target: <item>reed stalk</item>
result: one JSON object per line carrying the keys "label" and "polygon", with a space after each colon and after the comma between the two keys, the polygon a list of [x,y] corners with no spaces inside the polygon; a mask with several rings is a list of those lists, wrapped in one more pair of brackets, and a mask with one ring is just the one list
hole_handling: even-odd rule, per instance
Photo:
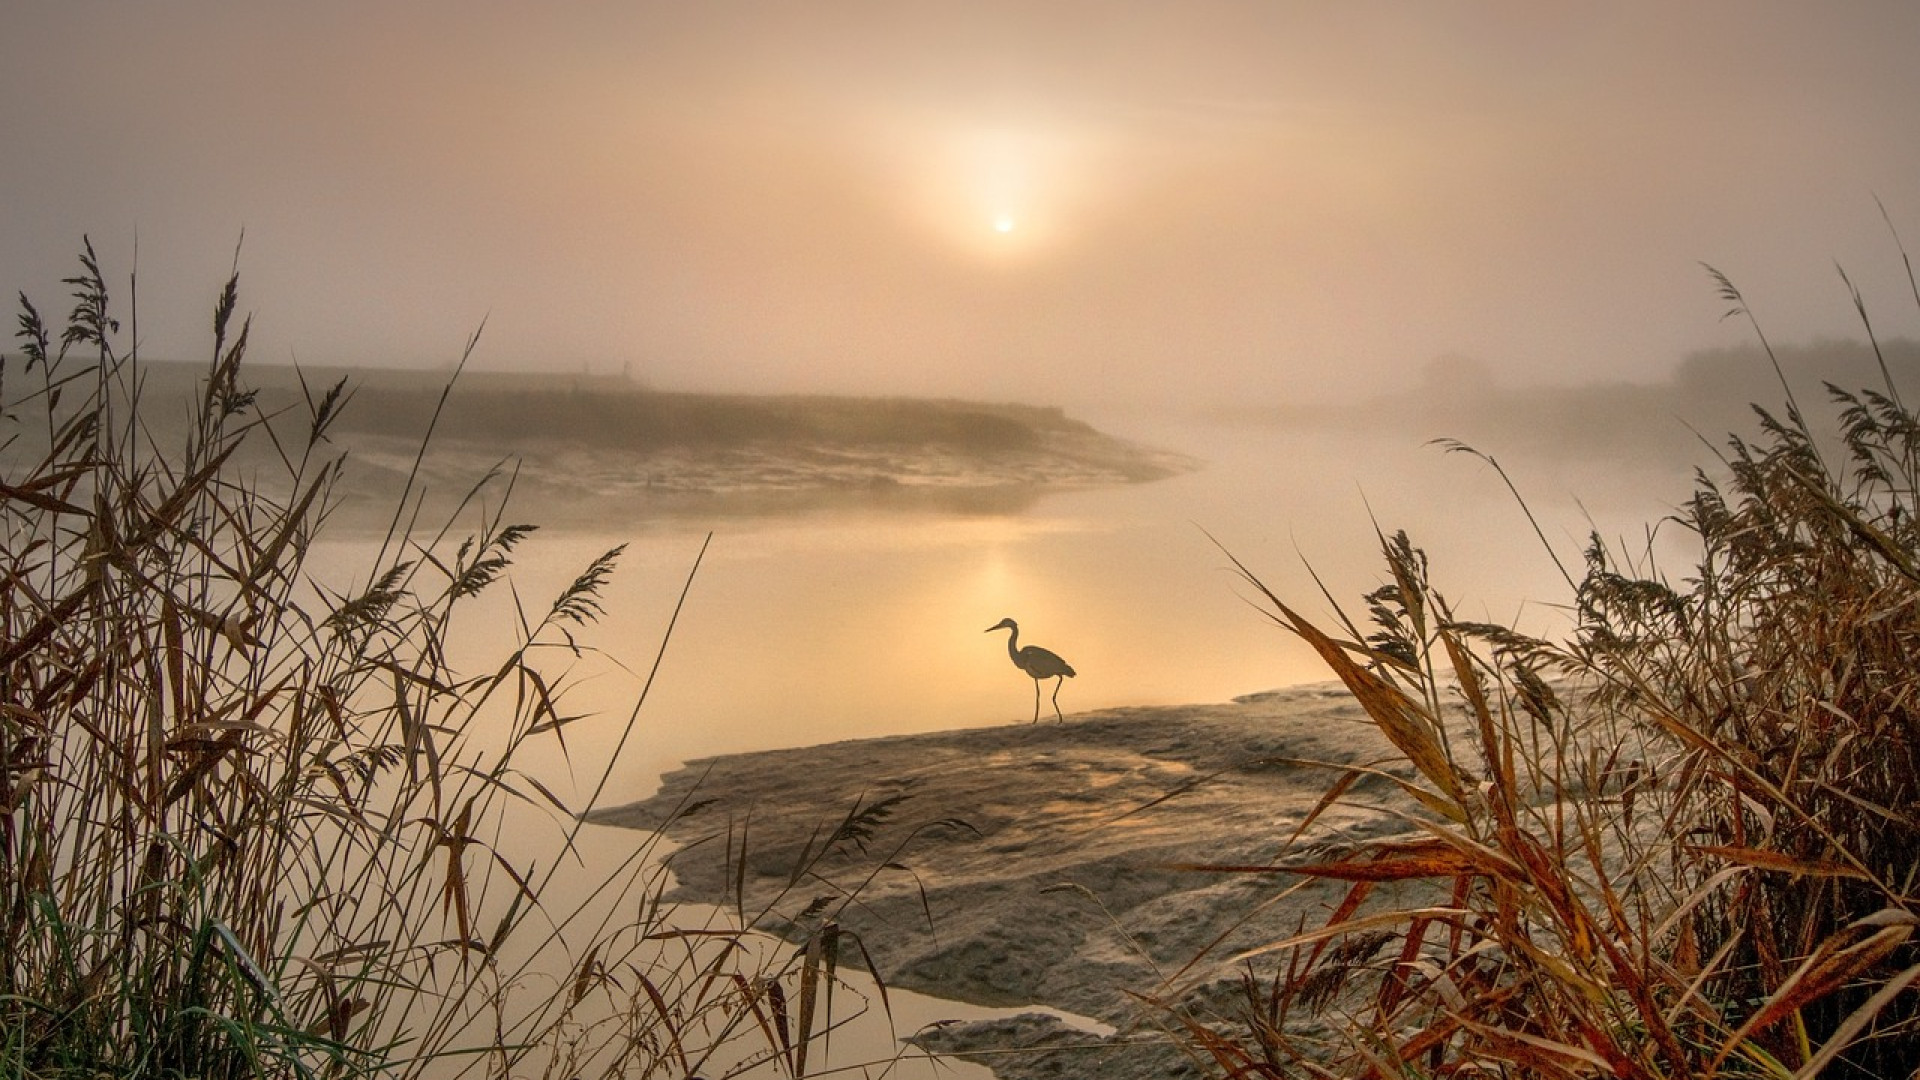
{"label": "reed stalk", "polygon": [[[0,360],[0,952],[0,1075],[28,1077],[721,1076],[759,1064],[801,1076],[810,1039],[846,1020],[814,1004],[839,955],[832,910],[817,913],[799,950],[771,949],[733,923],[688,924],[661,895],[667,879],[658,839],[636,831],[633,854],[615,867],[583,867],[572,848],[606,781],[572,805],[526,761],[589,723],[564,705],[581,630],[599,617],[621,548],[598,557],[543,608],[498,590],[534,530],[480,507],[480,484],[442,526],[425,528],[413,482],[360,585],[330,588],[313,556],[347,467],[328,435],[350,396],[346,383],[308,388],[295,411],[265,416],[244,384],[250,321],[239,317],[237,271],[215,301],[206,370],[183,426],[145,396],[138,347],[126,351],[101,262],[88,242],[61,327],[21,295],[16,354]],[[466,619],[506,617],[517,627],[512,646],[476,671],[456,668],[447,647]],[[528,830],[546,830],[543,862],[509,856],[506,841]],[[638,703],[616,740],[633,735]],[[797,1030],[788,998],[806,1005]]]}
{"label": "reed stalk", "polygon": [[[1920,425],[1882,359],[1883,386],[1854,393],[1827,386],[1840,427],[1824,447],[1790,394],[1784,420],[1757,408],[1758,435],[1731,438],[1715,475],[1703,470],[1670,526],[1684,531],[1694,560],[1681,576],[1663,570],[1651,549],[1622,551],[1594,535],[1573,589],[1574,630],[1561,641],[1460,619],[1430,577],[1426,557],[1403,533],[1380,537],[1389,580],[1365,599],[1366,617],[1323,630],[1241,568],[1278,623],[1310,643],[1404,757],[1393,779],[1405,799],[1404,830],[1336,852],[1297,850],[1251,873],[1343,883],[1344,899],[1321,921],[1245,956],[1237,1009],[1207,1013],[1181,1008],[1172,990],[1157,996],[1192,1053],[1232,1077],[1907,1077],[1920,1061],[1920,894],[1920,662]],[[1348,797],[1358,772],[1340,771],[1315,815]],[[1746,315],[1738,289],[1715,271],[1722,296]]]}

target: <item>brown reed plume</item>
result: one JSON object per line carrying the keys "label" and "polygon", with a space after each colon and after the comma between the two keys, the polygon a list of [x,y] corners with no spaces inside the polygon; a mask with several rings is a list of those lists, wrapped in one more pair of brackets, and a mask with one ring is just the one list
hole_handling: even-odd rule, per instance
{"label": "brown reed plume", "polygon": [[[1344,898],[1319,924],[1247,955],[1239,1007],[1207,1015],[1167,1008],[1189,1048],[1230,1077],[1908,1077],[1920,1061],[1920,895],[1920,494],[1920,426],[1882,360],[1883,388],[1852,393],[1829,386],[1839,430],[1826,447],[1791,400],[1785,421],[1758,409],[1759,436],[1731,439],[1717,480],[1703,470],[1673,523],[1686,532],[1694,562],[1678,581],[1661,570],[1651,550],[1620,553],[1594,535],[1572,601],[1576,625],[1567,641],[1548,641],[1457,618],[1404,533],[1380,538],[1390,581],[1367,598],[1368,628],[1340,615],[1340,632],[1326,633],[1240,567],[1280,624],[1309,642],[1405,758],[1404,772],[1385,771],[1406,797],[1403,830],[1339,852],[1301,851],[1250,872],[1346,883]],[[1344,798],[1359,773],[1346,770],[1314,814]],[[1723,296],[1745,315],[1738,289],[1716,272]]]}
{"label": "brown reed plume", "polygon": [[[635,832],[633,854],[569,899],[550,888],[558,876],[578,877],[581,819],[607,785],[603,771],[584,805],[570,805],[523,760],[586,721],[563,707],[579,628],[599,617],[618,547],[593,561],[545,610],[479,606],[533,532],[468,498],[445,526],[425,531],[413,483],[361,585],[342,589],[311,559],[344,469],[328,430],[350,397],[344,384],[308,391],[293,413],[264,415],[242,376],[251,323],[237,320],[237,272],[214,304],[211,355],[193,402],[151,401],[138,351],[119,352],[120,326],[98,257],[87,243],[62,330],[21,295],[16,355],[0,357],[0,880],[0,1075],[37,1077],[684,1076],[774,1061],[789,1075],[805,1074],[808,1041],[845,1021],[813,1001],[834,983],[839,946],[831,909],[818,913],[798,950],[768,949],[736,925],[675,923],[656,840]],[[462,617],[503,609],[518,631],[511,648],[476,673],[455,668],[446,647]],[[527,829],[548,830],[545,862],[510,859],[501,841]],[[609,743],[633,736],[639,703]],[[471,534],[454,544],[455,519],[473,522]]]}

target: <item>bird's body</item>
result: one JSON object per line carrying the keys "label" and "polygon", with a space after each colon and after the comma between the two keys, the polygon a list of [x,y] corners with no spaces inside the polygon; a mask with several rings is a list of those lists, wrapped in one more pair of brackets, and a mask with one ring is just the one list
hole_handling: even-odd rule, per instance
{"label": "bird's body", "polygon": [[1018,644],[1019,627],[1013,619],[1007,618],[985,631],[990,633],[1004,628],[1011,631],[1008,641],[1008,651],[1012,663],[1035,681],[1036,701],[1033,722],[1038,722],[1040,709],[1040,683],[1047,679],[1056,679],[1056,684],[1052,699],[1057,718],[1064,719],[1058,705],[1058,694],[1066,677],[1075,677],[1076,671],[1058,655],[1042,647],[1030,645],[1021,648]]}

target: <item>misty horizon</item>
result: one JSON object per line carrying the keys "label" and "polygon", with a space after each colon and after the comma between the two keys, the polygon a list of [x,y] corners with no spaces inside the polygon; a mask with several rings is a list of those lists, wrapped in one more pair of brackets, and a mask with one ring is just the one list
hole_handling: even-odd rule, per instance
{"label": "misty horizon", "polygon": [[87,233],[114,282],[140,274],[140,340],[147,355],[190,358],[204,348],[207,301],[237,260],[260,363],[442,368],[483,322],[479,367],[636,374],[661,389],[958,397],[1096,407],[1260,399],[1333,400],[1409,386],[1429,365],[1464,356],[1502,384],[1655,382],[1693,352],[1749,343],[1700,263],[1726,271],[1776,343],[1862,337],[1836,260],[1878,313],[1899,312],[1909,292],[1894,233],[1920,237],[1920,155],[1903,122],[1920,80],[1907,55],[1920,15],[1906,5],[1634,4],[1571,12],[1519,6],[1063,5],[653,7],[580,2],[528,11],[498,5],[333,5],[319,12],[204,1],[153,8],[77,2],[8,12],[0,75],[11,165],[0,188],[15,213],[0,248],[9,283],[51,307]]}
{"label": "misty horizon", "polygon": [[562,0],[62,1],[0,7],[3,282],[21,298],[0,352],[7,700],[0,701],[2,1068],[44,1076],[623,1075],[1157,1080],[1172,1075],[1904,1075],[1920,1057],[1913,809],[1920,748],[1920,287],[1907,252],[1920,242],[1920,5],[1907,0],[1634,0],[1578,6],[1515,0]]}

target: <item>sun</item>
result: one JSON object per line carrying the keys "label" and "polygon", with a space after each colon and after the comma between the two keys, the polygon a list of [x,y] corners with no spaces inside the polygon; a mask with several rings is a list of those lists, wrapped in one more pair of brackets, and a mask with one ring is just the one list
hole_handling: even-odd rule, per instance
{"label": "sun", "polygon": [[1000,264],[1026,261],[1057,249],[1064,236],[1062,209],[1073,204],[1073,179],[1084,172],[1082,142],[1063,133],[1025,127],[985,126],[962,128],[931,128],[921,136],[930,140],[902,163],[915,170],[916,215],[964,252]]}

